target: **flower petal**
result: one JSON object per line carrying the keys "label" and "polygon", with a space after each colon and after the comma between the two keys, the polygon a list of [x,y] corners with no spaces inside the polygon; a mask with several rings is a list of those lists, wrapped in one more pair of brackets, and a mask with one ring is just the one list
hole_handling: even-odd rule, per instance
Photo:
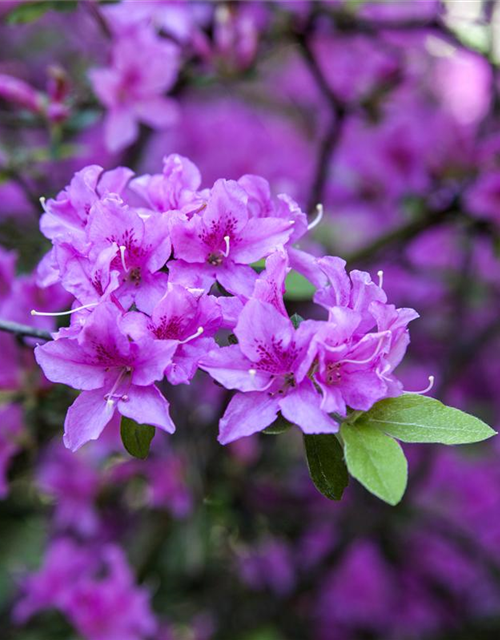
{"label": "flower petal", "polygon": [[220,422],[220,431],[218,440],[222,444],[227,444],[237,439],[251,435],[266,428],[275,420],[279,408],[277,398],[271,397],[266,393],[252,392],[250,393],[237,393],[230,402],[223,417]]}
{"label": "flower petal", "polygon": [[65,422],[64,445],[71,450],[75,451],[90,440],[96,440],[114,415],[115,405],[107,402],[102,388],[91,391],[83,391],[68,410]]}
{"label": "flower petal", "polygon": [[333,433],[338,431],[339,425],[326,413],[320,409],[321,398],[310,381],[306,380],[297,387],[291,391],[279,401],[279,407],[284,417],[291,422],[298,425],[304,433],[310,434],[327,433]]}
{"label": "flower petal", "polygon": [[134,420],[140,424],[147,424],[161,429],[172,434],[175,430],[175,426],[171,419],[169,412],[169,403],[155,385],[144,387],[132,385],[128,393],[128,401],[120,400],[118,403],[118,409],[121,415],[125,416]]}

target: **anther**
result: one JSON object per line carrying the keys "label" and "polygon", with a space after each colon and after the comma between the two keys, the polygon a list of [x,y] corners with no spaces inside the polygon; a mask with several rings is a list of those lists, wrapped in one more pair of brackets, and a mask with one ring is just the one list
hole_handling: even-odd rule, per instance
{"label": "anther", "polygon": [[204,329],[201,325],[194,334],[183,340],[179,341],[179,344],[184,344],[198,337],[204,332]]}
{"label": "anther", "polygon": [[228,257],[230,249],[230,236],[227,235],[223,237],[226,245],[226,250],[221,253],[225,256],[223,257]]}
{"label": "anther", "polygon": [[404,391],[405,394],[414,395],[422,395],[427,393],[433,388],[435,380],[435,378],[432,374],[428,377],[429,383],[425,389],[418,391]]}
{"label": "anther", "polygon": [[43,196],[42,195],[39,199],[39,201],[41,205],[45,212],[45,210],[46,198]]}
{"label": "anther", "polygon": [[43,316],[56,317],[70,315],[77,312],[97,306],[100,303],[94,302],[72,309],[68,311],[60,312],[43,312],[35,310],[31,310],[31,316]]}
{"label": "anther", "polygon": [[316,216],[312,222],[308,225],[308,231],[310,231],[320,224],[324,214],[324,209],[322,204],[317,204],[316,209]]}
{"label": "anther", "polygon": [[381,288],[383,287],[383,282],[384,274],[383,270],[379,270],[377,273],[379,280],[378,286]]}

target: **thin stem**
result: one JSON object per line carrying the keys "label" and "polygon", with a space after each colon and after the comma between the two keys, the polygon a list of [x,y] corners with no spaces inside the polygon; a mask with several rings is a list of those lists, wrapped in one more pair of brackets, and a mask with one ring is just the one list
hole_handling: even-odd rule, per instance
{"label": "thin stem", "polygon": [[45,330],[21,324],[7,320],[0,319],[0,331],[11,333],[20,338],[30,337],[37,338],[42,340],[49,341],[53,339],[50,333]]}
{"label": "thin stem", "polygon": [[83,0],[83,5],[93,17],[105,37],[110,40],[112,39],[113,35],[107,21],[103,15],[98,5],[92,0]]}

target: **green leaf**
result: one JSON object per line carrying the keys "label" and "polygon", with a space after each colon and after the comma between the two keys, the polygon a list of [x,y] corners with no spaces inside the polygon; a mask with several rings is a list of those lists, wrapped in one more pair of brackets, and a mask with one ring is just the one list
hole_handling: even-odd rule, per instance
{"label": "green leaf", "polygon": [[48,2],[29,2],[18,6],[9,13],[6,18],[6,23],[10,25],[26,24],[35,21],[46,13],[50,7]]}
{"label": "green leaf", "polygon": [[288,274],[285,281],[285,286],[286,292],[284,297],[288,300],[297,301],[304,301],[311,300],[316,290],[313,284],[298,272],[291,270]]}
{"label": "green leaf", "polygon": [[291,428],[292,424],[280,415],[276,419],[272,424],[261,432],[267,435],[279,435],[286,432]]}
{"label": "green leaf", "polygon": [[78,0],[65,0],[65,2],[61,2],[60,0],[52,0],[51,4],[51,8],[60,12],[69,12],[78,9]]}
{"label": "green leaf", "polygon": [[361,416],[357,423],[375,427],[395,438],[404,442],[413,443],[439,443],[449,445],[463,444],[479,442],[496,435],[495,431],[479,419],[457,409],[449,407],[430,397],[406,394],[398,397],[383,400],[376,404],[372,409]]}
{"label": "green leaf", "polygon": [[355,478],[369,491],[381,499],[395,506],[401,499],[405,491],[407,483],[407,461],[399,444],[392,438],[386,435],[375,427],[357,421],[354,425],[344,423],[341,427],[341,434],[344,441],[344,451],[346,463],[350,474]]}
{"label": "green leaf", "polygon": [[146,459],[149,453],[150,445],[155,433],[155,429],[153,426],[140,424],[129,418],[123,416],[121,420],[121,425],[120,429],[122,442],[128,453],[134,457],[141,459]]}
{"label": "green leaf", "polygon": [[304,440],[307,460],[310,476],[319,492],[330,500],[341,500],[345,487],[347,487],[349,479],[344,457],[343,449],[336,436],[332,434],[319,434],[317,435],[304,435]]}
{"label": "green leaf", "polygon": [[304,318],[298,314],[296,313],[294,313],[290,318],[291,322],[295,329],[297,329],[299,326],[304,320]]}

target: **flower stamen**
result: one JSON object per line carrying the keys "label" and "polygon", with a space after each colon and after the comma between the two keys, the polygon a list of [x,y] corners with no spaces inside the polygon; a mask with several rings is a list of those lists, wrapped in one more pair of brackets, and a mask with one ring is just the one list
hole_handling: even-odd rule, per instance
{"label": "flower stamen", "polygon": [[383,288],[384,274],[383,270],[379,270],[377,273],[379,280],[378,284],[379,288]]}
{"label": "flower stamen", "polygon": [[194,334],[183,340],[179,341],[179,344],[185,344],[198,337],[204,332],[204,329],[201,325]]}
{"label": "flower stamen", "polygon": [[309,224],[308,225],[308,231],[310,231],[320,224],[322,220],[324,213],[324,209],[322,204],[317,204],[316,209],[316,216],[313,221]]}
{"label": "flower stamen", "polygon": [[228,257],[229,256],[230,246],[230,236],[227,235],[223,237],[226,245],[226,250],[221,252],[224,257]]}
{"label": "flower stamen", "polygon": [[425,389],[418,391],[404,391],[404,394],[413,395],[422,395],[427,393],[433,388],[435,380],[435,378],[432,374],[428,377],[429,383]]}
{"label": "flower stamen", "polygon": [[32,309],[29,313],[33,316],[44,316],[53,317],[66,316],[87,309],[97,306],[100,302],[91,303],[77,307],[68,311],[60,312],[43,312]]}

